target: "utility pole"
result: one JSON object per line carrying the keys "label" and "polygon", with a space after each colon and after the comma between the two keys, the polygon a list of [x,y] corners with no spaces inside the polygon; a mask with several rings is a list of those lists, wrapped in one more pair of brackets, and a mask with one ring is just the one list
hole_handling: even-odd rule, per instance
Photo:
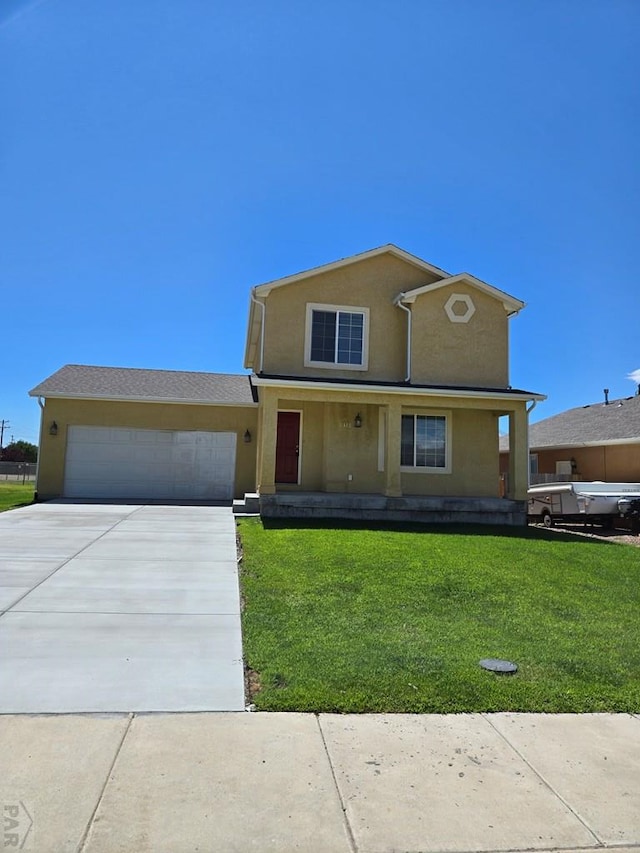
{"label": "utility pole", "polygon": [[2,419],[0,422],[0,453],[3,447],[3,443],[4,431],[10,427],[9,421]]}

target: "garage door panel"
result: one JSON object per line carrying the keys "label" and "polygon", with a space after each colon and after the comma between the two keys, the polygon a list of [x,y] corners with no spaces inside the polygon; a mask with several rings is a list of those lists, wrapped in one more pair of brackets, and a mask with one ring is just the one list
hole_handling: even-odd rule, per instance
{"label": "garage door panel", "polygon": [[73,426],[68,431],[65,470],[64,495],[68,497],[110,498],[230,500],[233,496],[234,486],[236,438],[235,433],[197,432]]}
{"label": "garage door panel", "polygon": [[76,446],[72,444],[68,445],[66,461],[68,467],[70,462],[79,466],[95,464],[97,466],[103,465],[107,466],[115,461],[131,461],[134,457],[133,448],[129,445],[118,445],[116,444],[112,446],[109,460],[104,460],[97,454],[94,446],[88,443],[84,443]]}
{"label": "garage door panel", "polygon": [[106,443],[113,444],[129,445],[136,440],[136,435],[137,431],[124,429],[120,430],[110,430],[108,438],[105,439]]}
{"label": "garage door panel", "polygon": [[76,444],[91,442],[91,443],[100,442],[109,442],[111,439],[111,429],[98,427],[74,427],[69,427],[69,432],[73,435]]}
{"label": "garage door panel", "polygon": [[171,459],[176,466],[187,465],[194,466],[196,462],[196,455],[194,449],[190,448],[173,448],[171,454]]}
{"label": "garage door panel", "polygon": [[161,445],[172,445],[175,440],[175,432],[167,431],[143,430],[134,430],[133,440],[140,444]]}

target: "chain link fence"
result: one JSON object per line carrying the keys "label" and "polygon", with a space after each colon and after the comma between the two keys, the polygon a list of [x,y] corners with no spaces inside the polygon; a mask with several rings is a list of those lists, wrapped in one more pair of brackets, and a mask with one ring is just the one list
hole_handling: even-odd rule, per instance
{"label": "chain link fence", "polygon": [[29,481],[35,481],[37,464],[35,463],[0,461],[0,480],[10,480],[25,483]]}

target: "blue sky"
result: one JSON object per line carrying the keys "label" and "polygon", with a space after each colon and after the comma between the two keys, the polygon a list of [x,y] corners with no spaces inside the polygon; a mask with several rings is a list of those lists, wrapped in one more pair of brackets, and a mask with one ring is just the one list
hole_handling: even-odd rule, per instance
{"label": "blue sky", "polygon": [[627,374],[640,368],[640,148],[640,56],[637,45],[640,5],[636,0],[325,0],[314,5],[291,0],[180,0],[110,0],[106,3],[77,0],[2,0],[0,7],[0,291],[2,295],[2,358],[0,362],[0,417],[11,421],[10,436],[37,441],[39,409],[26,391],[67,362],[240,373],[250,286],[391,242],[452,273],[467,271],[529,303],[511,325],[511,384],[548,394],[533,420],[601,398],[605,386],[615,398],[635,392]]}

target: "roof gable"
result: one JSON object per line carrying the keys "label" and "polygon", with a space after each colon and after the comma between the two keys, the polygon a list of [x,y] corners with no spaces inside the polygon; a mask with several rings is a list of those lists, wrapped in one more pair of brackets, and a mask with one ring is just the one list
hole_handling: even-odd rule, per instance
{"label": "roof gable", "polygon": [[266,296],[275,288],[293,284],[311,277],[329,272],[385,254],[389,254],[424,271],[442,278],[449,277],[449,273],[392,244],[387,244],[382,246],[345,258],[256,286],[253,290],[255,296]]}
{"label": "roof gable", "polygon": [[288,276],[253,287],[250,295],[244,361],[244,367],[253,368],[259,358],[258,353],[264,345],[261,340],[266,301],[272,290],[295,284],[384,256],[388,256],[399,260],[426,274],[429,280],[449,278],[449,273],[392,244],[386,244],[382,246]]}
{"label": "roof gable", "polygon": [[497,299],[503,303],[505,309],[509,315],[515,314],[525,307],[525,303],[468,273],[461,273],[456,275],[449,276],[434,283],[425,285],[399,295],[398,301],[411,304],[421,295],[435,291],[443,287],[461,284],[465,284],[481,291]]}

